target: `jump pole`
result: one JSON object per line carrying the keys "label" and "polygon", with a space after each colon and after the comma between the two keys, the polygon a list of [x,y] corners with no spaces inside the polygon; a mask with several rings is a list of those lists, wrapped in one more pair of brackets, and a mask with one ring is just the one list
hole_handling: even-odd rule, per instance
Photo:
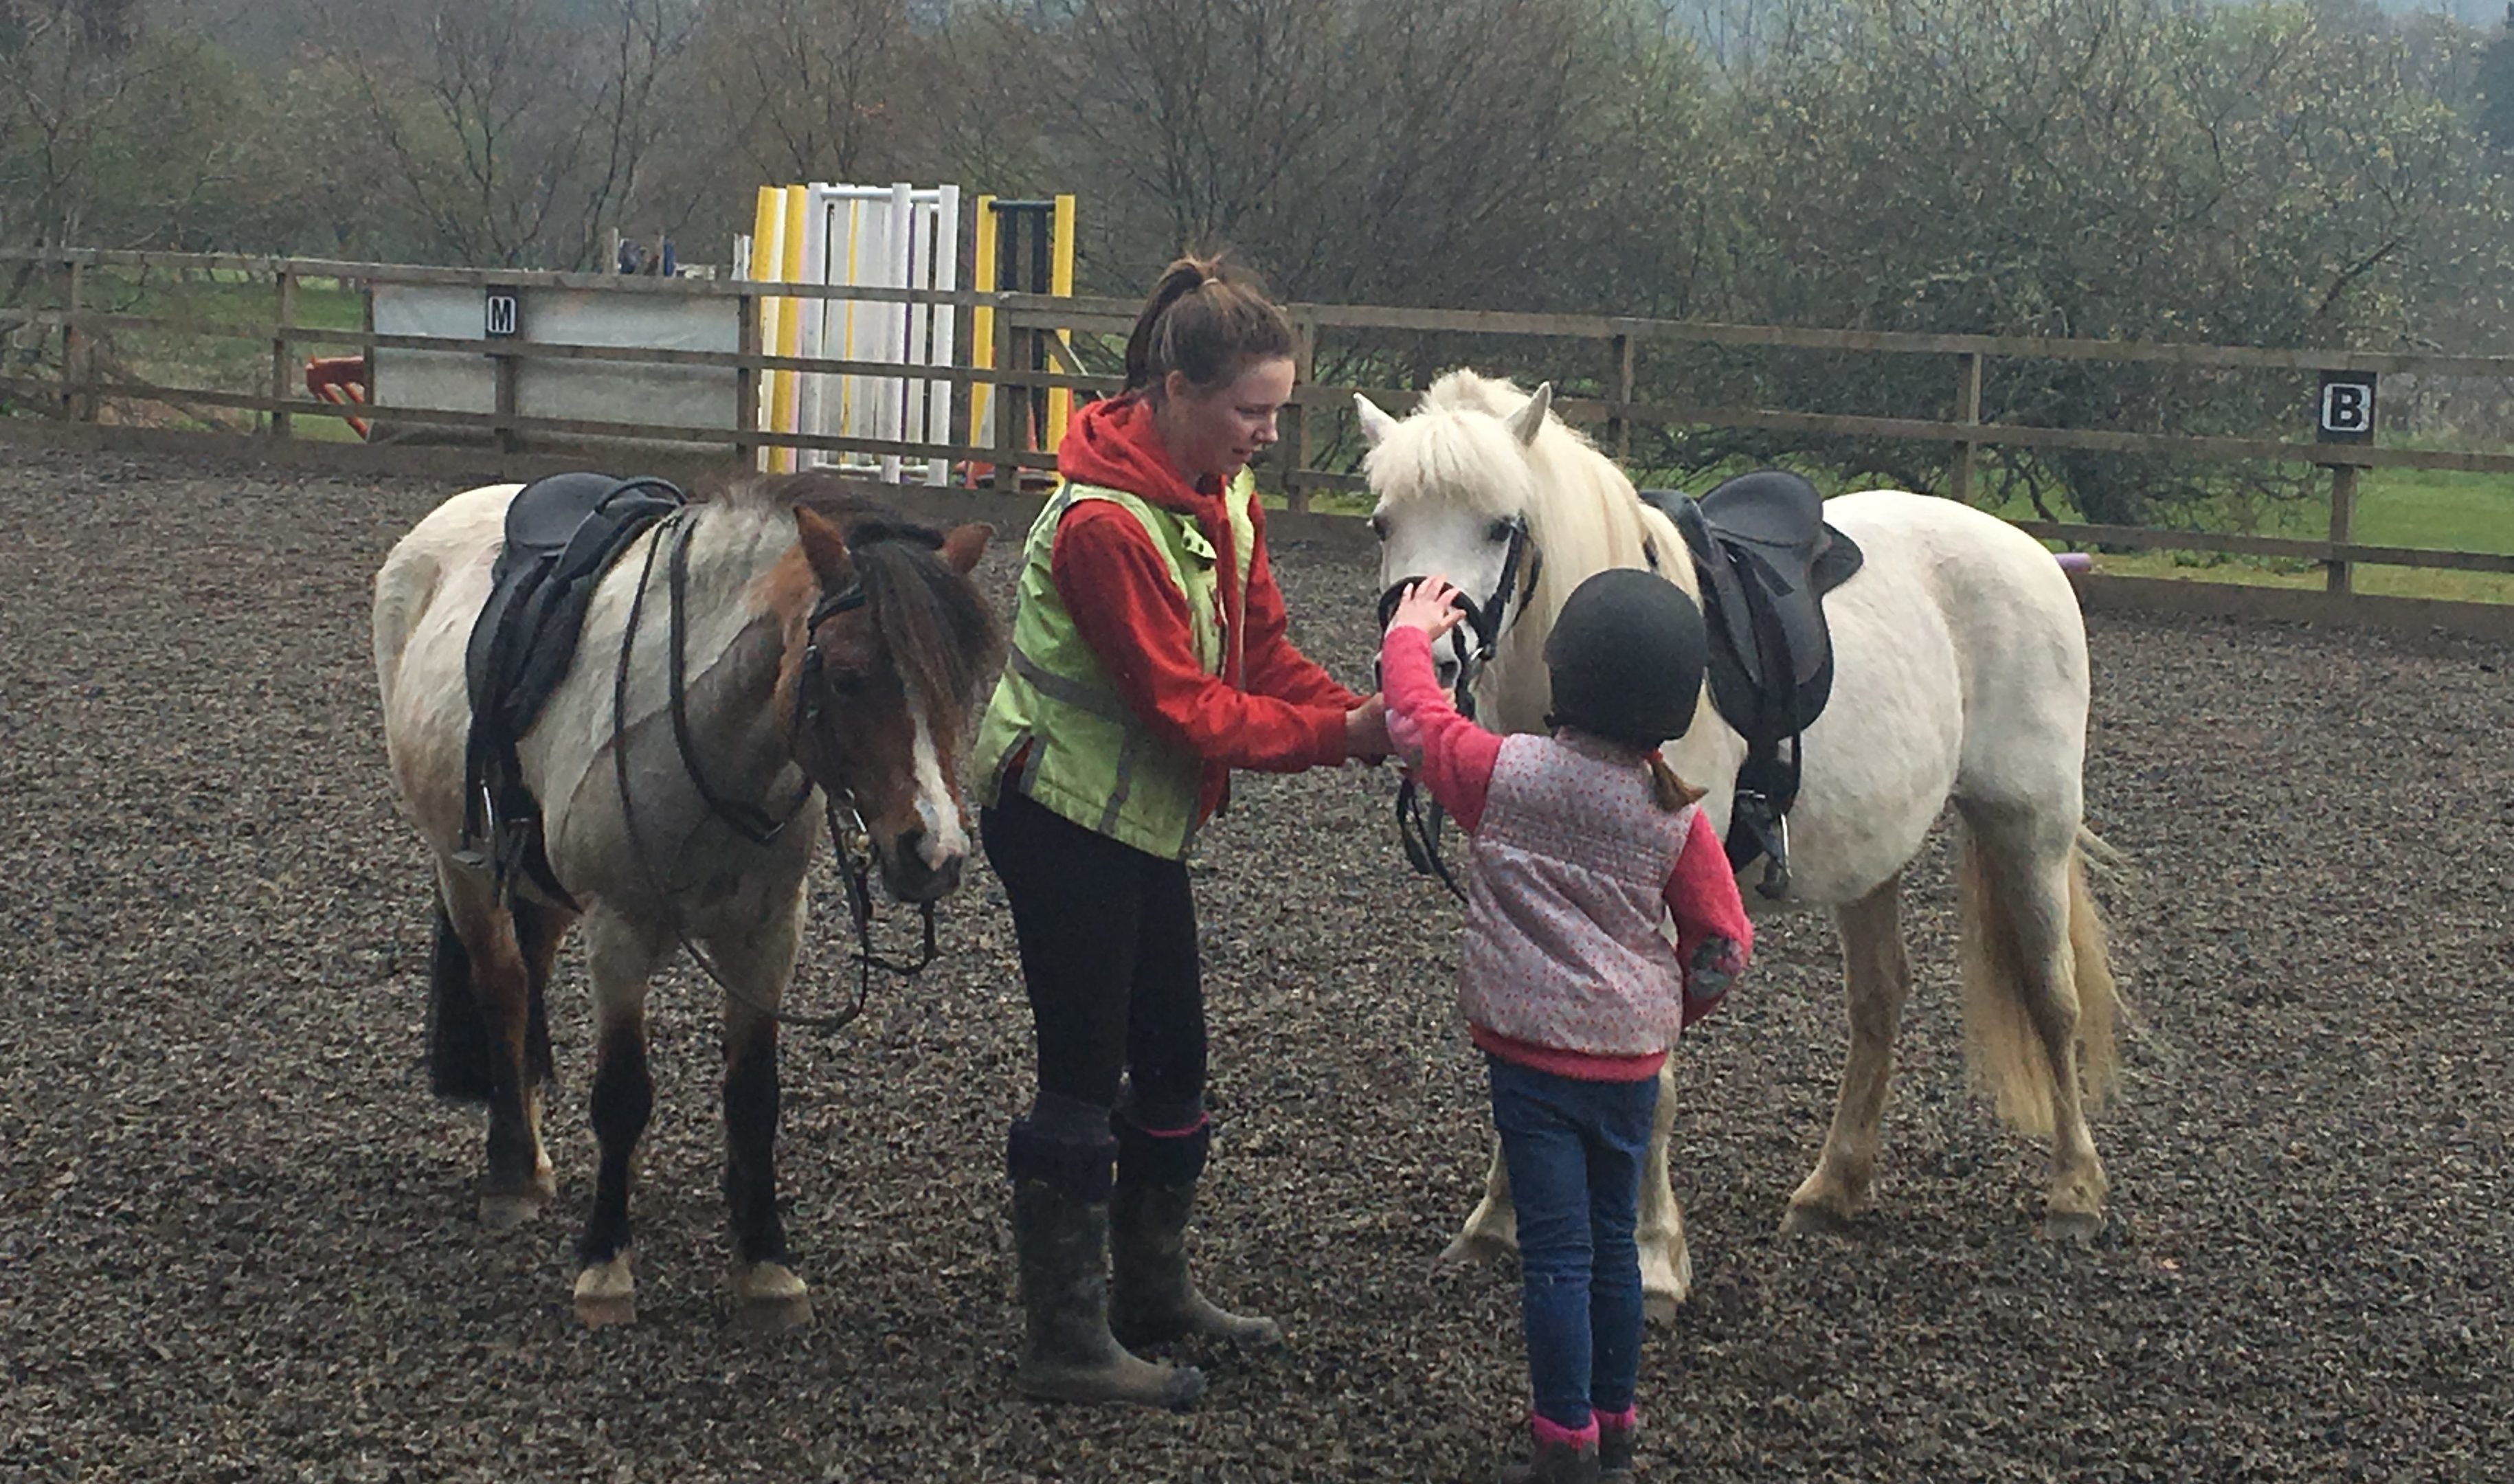
{"label": "jump pole", "polygon": [[[782,242],[785,216],[783,191],[777,186],[761,186],[757,192],[749,268],[751,281],[771,283],[778,281],[783,262]],[[759,343],[776,354],[784,301],[764,295],[755,300],[759,321]],[[774,409],[780,382],[789,373],[771,370],[760,373],[757,428],[752,431],[764,431],[775,427]],[[769,451],[762,448],[756,465],[763,469],[770,466]]]}

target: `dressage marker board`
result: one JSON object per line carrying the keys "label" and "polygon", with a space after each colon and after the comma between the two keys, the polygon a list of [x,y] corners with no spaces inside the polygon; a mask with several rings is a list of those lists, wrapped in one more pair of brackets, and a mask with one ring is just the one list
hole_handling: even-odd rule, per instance
{"label": "dressage marker board", "polygon": [[[738,391],[735,374],[721,368],[586,359],[543,359],[376,345],[369,397],[376,408],[374,441],[480,441],[479,431],[392,420],[393,409],[486,414],[498,412],[500,377],[512,377],[512,412],[544,419],[607,420],[633,406],[651,426],[735,429]],[[513,340],[523,343],[735,352],[742,348],[740,301],[678,296],[611,294],[535,284],[480,287],[376,280],[371,289],[375,330],[382,336]]]}

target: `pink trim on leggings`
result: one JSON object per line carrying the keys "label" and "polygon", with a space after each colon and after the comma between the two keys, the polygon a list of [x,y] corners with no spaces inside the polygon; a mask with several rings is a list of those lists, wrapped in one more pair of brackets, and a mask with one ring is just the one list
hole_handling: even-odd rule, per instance
{"label": "pink trim on leggings", "polygon": [[1638,1415],[1637,1405],[1628,1407],[1619,1412],[1614,1412],[1593,1409],[1593,1419],[1602,1431],[1629,1431],[1637,1426]]}
{"label": "pink trim on leggings", "polygon": [[1583,1428],[1571,1429],[1552,1422],[1539,1414],[1531,1414],[1530,1423],[1533,1436],[1539,1444],[1551,1443],[1570,1445],[1575,1449],[1595,1450],[1599,1439],[1600,1426],[1594,1412],[1591,1420]]}
{"label": "pink trim on leggings", "polygon": [[1129,1116],[1128,1122],[1139,1131],[1154,1138],[1183,1138],[1191,1136],[1204,1128],[1209,1123],[1209,1114],[1200,1112],[1194,1122],[1186,1126],[1173,1129],[1151,1128]]}

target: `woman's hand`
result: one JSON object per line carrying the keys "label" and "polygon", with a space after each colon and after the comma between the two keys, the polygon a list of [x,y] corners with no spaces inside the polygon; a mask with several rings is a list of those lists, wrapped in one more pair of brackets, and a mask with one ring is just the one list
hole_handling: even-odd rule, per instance
{"label": "woman's hand", "polygon": [[1389,625],[1391,631],[1400,627],[1413,627],[1436,641],[1465,620],[1466,613],[1459,601],[1460,593],[1443,579],[1436,575],[1425,579],[1408,587],[1394,611]]}
{"label": "woman's hand", "polygon": [[1388,729],[1385,698],[1375,693],[1361,704],[1346,712],[1347,753],[1349,758],[1376,764],[1396,750]]}

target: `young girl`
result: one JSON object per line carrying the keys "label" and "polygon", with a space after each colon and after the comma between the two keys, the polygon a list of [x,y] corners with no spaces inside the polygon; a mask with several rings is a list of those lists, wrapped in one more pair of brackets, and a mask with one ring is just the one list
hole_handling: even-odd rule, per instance
{"label": "young girl", "polygon": [[[1632,1468],[1642,1299],[1635,1232],[1638,1190],[1664,1060],[1682,1025],[1708,1014],[1745,964],[1753,938],[1720,841],[1656,748],[1689,729],[1702,682],[1704,632],[1700,612],[1679,588],[1645,570],[1610,570],[1588,579],[1567,600],[1544,650],[1552,679],[1551,737],[1492,735],[1459,715],[1435,678],[1431,643],[1464,619],[1453,588],[1437,577],[1413,585],[1397,606],[1383,641],[1382,667],[1391,735],[1409,767],[1474,839],[1459,993],[1475,1043],[1487,1055],[1494,1120],[1517,1208],[1523,1275],[1522,1314],[1533,1387],[1533,1460],[1502,1471],[1503,1484],[1580,1484]],[[1678,940],[1669,944],[1659,925],[1672,911]]]}

